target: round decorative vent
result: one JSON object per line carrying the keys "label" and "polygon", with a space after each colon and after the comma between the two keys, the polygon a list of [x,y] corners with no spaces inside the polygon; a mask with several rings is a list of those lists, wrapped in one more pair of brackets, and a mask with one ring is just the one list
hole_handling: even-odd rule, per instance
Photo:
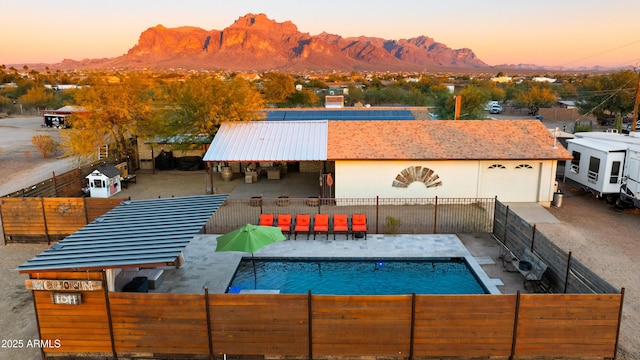
{"label": "round decorative vent", "polygon": [[439,180],[439,176],[432,170],[428,168],[420,166],[413,166],[405,169],[400,172],[393,181],[392,186],[400,188],[407,188],[411,183],[416,181],[419,182],[424,183],[427,188],[436,187],[442,185],[442,181]]}

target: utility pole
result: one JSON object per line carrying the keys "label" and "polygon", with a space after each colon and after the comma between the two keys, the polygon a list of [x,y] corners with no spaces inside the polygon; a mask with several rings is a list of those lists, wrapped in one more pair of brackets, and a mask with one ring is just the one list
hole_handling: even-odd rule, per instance
{"label": "utility pole", "polygon": [[636,131],[636,124],[638,120],[638,113],[640,102],[640,71],[638,71],[638,79],[637,90],[632,120],[630,129],[630,133]]}
{"label": "utility pole", "polygon": [[454,96],[455,102],[455,107],[454,120],[458,120],[460,118],[461,106],[461,100],[462,100],[461,96]]}

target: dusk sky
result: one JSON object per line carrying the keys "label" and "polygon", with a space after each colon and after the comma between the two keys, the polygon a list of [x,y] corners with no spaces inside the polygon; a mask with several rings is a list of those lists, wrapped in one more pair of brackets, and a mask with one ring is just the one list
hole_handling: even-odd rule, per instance
{"label": "dusk sky", "polygon": [[58,63],[65,59],[80,60],[121,56],[137,44],[140,34],[147,29],[160,24],[166,27],[194,26],[207,30],[223,30],[240,17],[250,13],[263,13],[276,22],[292,21],[303,32],[316,35],[324,31],[346,37],[365,35],[396,40],[425,35],[454,49],[471,48],[478,58],[490,65],[523,63],[540,65],[573,67],[598,65],[611,67],[628,66],[640,67],[640,0],[548,0],[526,1],[500,0],[419,1],[415,0],[319,1],[257,0],[219,1],[115,0],[103,1],[59,0],[54,1],[24,0],[6,2],[1,7],[3,16],[0,22],[0,64]]}

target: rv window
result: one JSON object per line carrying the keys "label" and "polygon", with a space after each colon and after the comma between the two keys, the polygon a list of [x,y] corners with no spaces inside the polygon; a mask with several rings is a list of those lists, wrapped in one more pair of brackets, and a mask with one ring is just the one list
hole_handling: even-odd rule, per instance
{"label": "rv window", "polygon": [[618,182],[620,168],[621,162],[619,161],[614,161],[612,164],[612,168],[611,172],[610,181],[611,184],[614,184]]}
{"label": "rv window", "polygon": [[595,157],[590,157],[589,167],[588,176],[587,174],[588,181],[595,183],[598,179],[598,175],[600,163],[600,159]]}
{"label": "rv window", "polygon": [[581,153],[576,151],[573,151],[572,154],[573,158],[571,161],[570,171],[571,171],[577,174],[578,172],[579,174],[580,160]]}

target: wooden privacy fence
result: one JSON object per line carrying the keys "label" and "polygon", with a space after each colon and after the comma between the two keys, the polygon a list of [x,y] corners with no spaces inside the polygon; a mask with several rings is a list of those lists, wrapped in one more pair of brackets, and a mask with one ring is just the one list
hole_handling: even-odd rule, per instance
{"label": "wooden privacy fence", "polygon": [[[492,233],[495,199],[491,198],[358,198],[339,199],[317,198],[255,198],[247,199],[227,199],[207,224],[205,232],[211,234],[220,234],[229,232],[249,223],[257,225],[260,213],[287,214],[307,214],[366,213],[369,233],[406,234],[465,233]],[[393,220],[395,225],[388,226],[389,219]]]}
{"label": "wooden privacy fence", "polygon": [[517,257],[521,256],[527,248],[545,262],[548,267],[544,275],[551,285],[554,291],[566,293],[618,293],[618,290],[573,257],[571,252],[567,253],[558,247],[546,236],[536,229],[535,224],[530,224],[516,214],[506,205],[496,199],[495,206],[495,215],[493,227],[493,236],[507,249]]}
{"label": "wooden privacy fence", "polygon": [[334,296],[303,294],[280,295],[258,294],[209,294],[206,289],[204,294],[127,293],[98,291],[82,293],[82,305],[51,305],[51,295],[45,291],[33,291],[42,340],[58,340],[61,346],[44,349],[45,355],[56,356],[77,354],[108,357],[183,358],[215,358],[223,355],[244,356],[252,355],[299,358],[356,357],[422,358],[463,357],[609,358],[615,357],[623,296],[619,294],[441,295],[351,296]]}
{"label": "wooden privacy fence", "polygon": [[120,198],[30,198],[0,198],[0,216],[5,244],[12,242],[51,242],[52,237],[63,237],[71,234],[118,205],[126,199]]}

